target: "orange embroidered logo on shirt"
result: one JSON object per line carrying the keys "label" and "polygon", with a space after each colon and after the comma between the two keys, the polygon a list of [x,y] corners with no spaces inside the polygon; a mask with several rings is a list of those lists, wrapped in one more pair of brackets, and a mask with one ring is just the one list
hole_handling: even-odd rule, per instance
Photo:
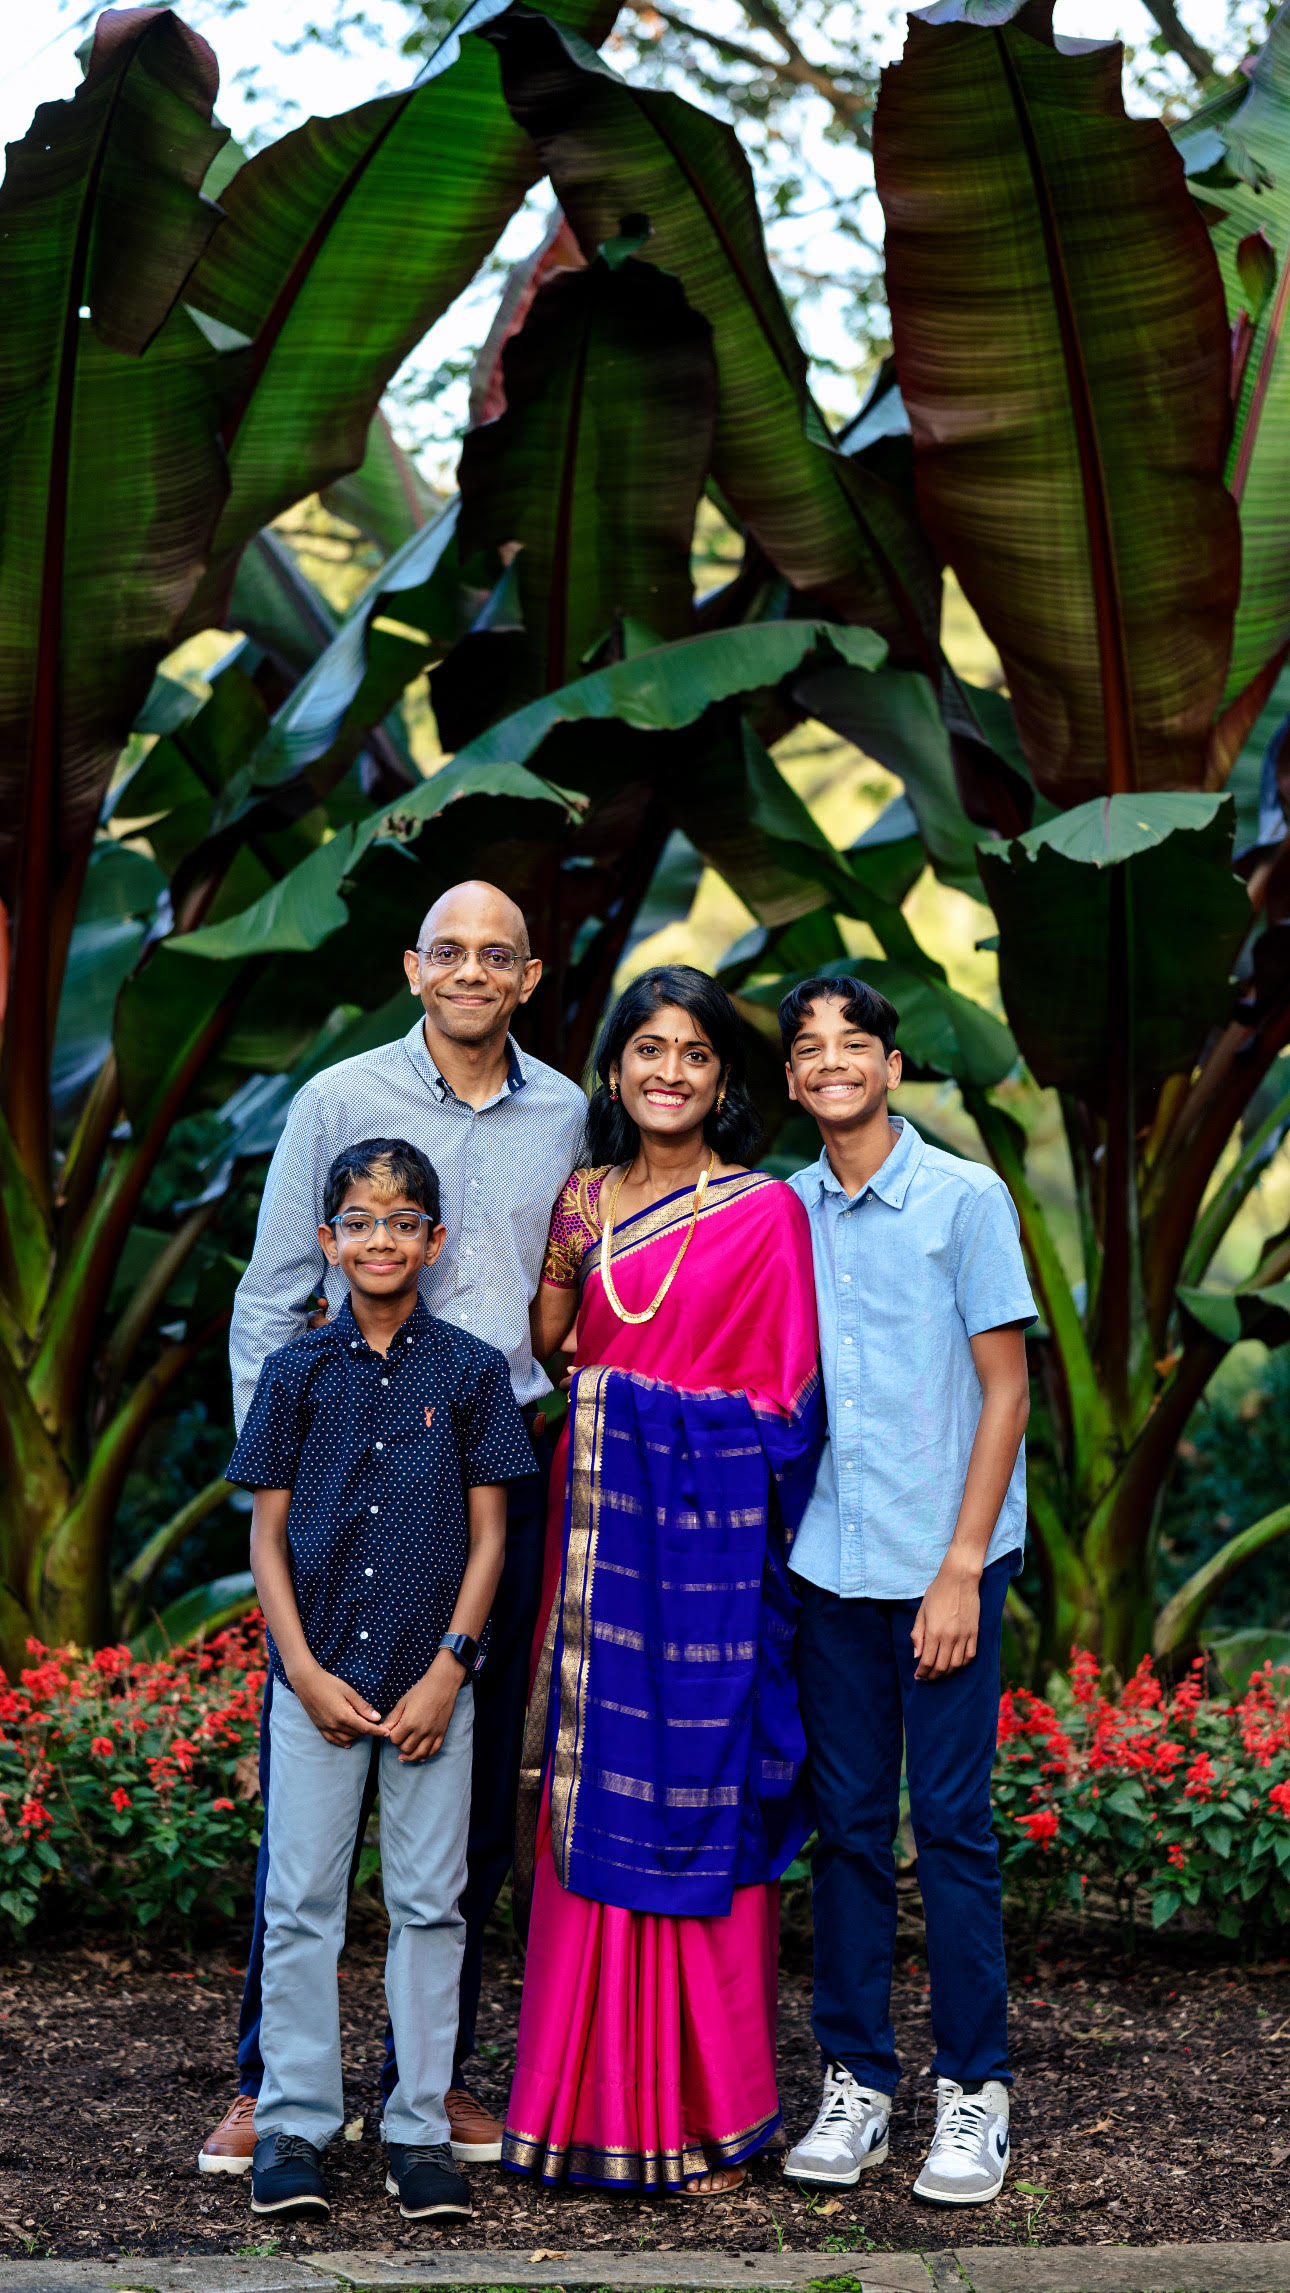
{"label": "orange embroidered logo on shirt", "polygon": [[434,1405],[426,1405],[424,1411],[425,1423],[427,1430],[431,1429],[434,1415]]}

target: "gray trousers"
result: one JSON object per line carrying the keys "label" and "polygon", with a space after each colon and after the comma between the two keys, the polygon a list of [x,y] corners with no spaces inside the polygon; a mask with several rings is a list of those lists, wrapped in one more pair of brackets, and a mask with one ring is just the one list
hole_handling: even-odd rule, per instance
{"label": "gray trousers", "polygon": [[[371,1750],[369,1738],[345,1748],[326,1743],[295,1695],[275,1682],[271,1713],[271,1765],[267,1821],[269,1844],[261,2045],[265,2072],[254,2118],[256,2134],[297,2134],[322,2149],[344,2124],[337,1963],[345,1934],[348,1879]],[[383,1884],[390,1925],[385,1981],[400,2078],[385,2107],[386,2141],[420,2147],[450,2138],[443,2097],[451,2083],[465,1927],[457,1906],[466,1880],[474,1695],[462,1687],[441,1751],[427,1762],[400,1765],[396,1748],[383,1740],[379,1748],[380,1836]]]}

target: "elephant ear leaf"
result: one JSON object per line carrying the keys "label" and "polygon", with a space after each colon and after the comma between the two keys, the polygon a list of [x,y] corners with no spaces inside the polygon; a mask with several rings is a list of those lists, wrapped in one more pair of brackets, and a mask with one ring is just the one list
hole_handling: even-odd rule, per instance
{"label": "elephant ear leaf", "polygon": [[600,254],[587,268],[566,269],[541,288],[523,325],[501,355],[506,411],[467,434],[460,465],[462,556],[519,543],[516,571],[522,621],[526,699],[573,679],[614,614],[630,616],[665,641],[694,634],[690,553],[695,518],[710,461],[717,388],[710,327],[689,305],[678,282],[646,261]]}
{"label": "elephant ear leaf", "polygon": [[911,419],[922,517],[1002,655],[1025,755],[1041,791],[1063,806],[1122,791],[1204,785],[1208,734],[1226,676],[1241,554],[1235,507],[1222,479],[1228,431],[1229,341],[1221,287],[1205,227],[1164,128],[1124,115],[1118,45],[1068,55],[1053,45],[1050,6],[940,0],[929,21],[911,20],[904,61],[884,73],[874,133],[876,181],[886,218],[887,285],[902,394]]}
{"label": "elephant ear leaf", "polygon": [[195,587],[224,485],[205,344],[174,304],[220,215],[198,188],[225,132],[211,123],[218,76],[210,48],[168,11],[130,10],[101,17],[85,79],[69,101],[41,106],[27,138],[12,146],[0,200],[0,400],[0,493],[5,515],[0,588],[0,896],[20,917],[6,1056],[9,1108],[39,1163],[39,1115],[51,1022],[78,893],[108,778],[177,616]]}
{"label": "elephant ear leaf", "polygon": [[[370,425],[388,380],[429,327],[467,285],[538,172],[531,145],[509,115],[500,90],[495,56],[473,32],[496,12],[497,0],[475,0],[412,86],[330,119],[313,119],[248,160],[221,195],[227,221],[193,278],[190,299],[217,341],[248,344],[245,387],[225,426],[232,485],[191,626],[222,620],[237,556],[256,531],[291,504],[358,468],[364,460]],[[561,0],[572,22],[595,38],[607,30],[615,11],[609,0]],[[393,262],[401,291],[390,292]]]}

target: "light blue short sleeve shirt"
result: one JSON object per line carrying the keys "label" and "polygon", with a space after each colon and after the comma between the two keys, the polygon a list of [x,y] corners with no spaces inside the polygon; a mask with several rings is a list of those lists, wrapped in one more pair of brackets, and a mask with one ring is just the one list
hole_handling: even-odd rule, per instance
{"label": "light blue short sleeve shirt", "polygon": [[[996,1173],[926,1144],[911,1124],[893,1116],[896,1144],[869,1184],[848,1198],[822,1151],[818,1162],[789,1181],[806,1206],[811,1226],[828,1431],[814,1492],[794,1541],[790,1567],[807,1580],[842,1597],[921,1599],[945,1555],[954,1530],[983,1399],[969,1340],[985,1330],[1037,1318],[1021,1253],[1017,1210]],[[1019,1455],[986,1556],[988,1563],[1024,1547],[1026,1511],[1024,1447]]]}

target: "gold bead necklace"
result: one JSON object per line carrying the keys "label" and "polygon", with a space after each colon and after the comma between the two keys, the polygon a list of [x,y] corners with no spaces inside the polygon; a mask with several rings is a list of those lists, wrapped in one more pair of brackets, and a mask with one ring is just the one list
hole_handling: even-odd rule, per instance
{"label": "gold bead necklace", "polygon": [[624,1307],[616,1291],[612,1277],[611,1262],[615,1215],[619,1197],[630,1167],[625,1168],[614,1190],[602,1234],[600,1269],[606,1295],[614,1313],[625,1324],[638,1325],[650,1321],[664,1302],[692,1239],[715,1161],[715,1149],[710,1152],[708,1165],[700,1175],[695,1188],[690,1222],[672,1264],[650,1304],[643,1311],[633,1312]]}

